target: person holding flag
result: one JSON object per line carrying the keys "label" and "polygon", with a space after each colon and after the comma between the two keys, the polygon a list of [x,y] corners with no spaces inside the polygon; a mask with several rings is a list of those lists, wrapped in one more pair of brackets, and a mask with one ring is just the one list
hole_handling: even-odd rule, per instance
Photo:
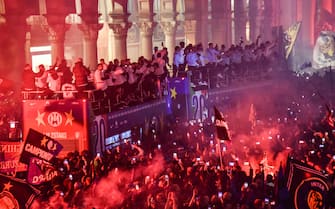
{"label": "person holding flag", "polygon": [[220,165],[222,169],[223,167],[223,163],[222,152],[220,144],[221,144],[221,140],[231,141],[231,139],[227,122],[225,120],[222,113],[214,106],[214,118],[215,116],[214,124],[216,128],[216,135],[218,148],[218,152],[220,159]]}
{"label": "person holding flag", "polygon": [[231,140],[229,130],[228,125],[224,118],[222,113],[214,106],[215,118],[215,123],[217,138],[220,140],[225,140],[229,141]]}

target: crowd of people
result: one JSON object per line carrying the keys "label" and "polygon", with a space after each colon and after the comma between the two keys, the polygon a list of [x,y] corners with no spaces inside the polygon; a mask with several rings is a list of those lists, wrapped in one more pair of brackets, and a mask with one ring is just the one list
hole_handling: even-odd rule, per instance
{"label": "crowd of people", "polygon": [[89,69],[84,65],[83,60],[79,58],[72,67],[69,67],[66,60],[58,61],[47,70],[43,64],[39,65],[37,74],[33,71],[31,65],[27,64],[24,69],[23,76],[23,84],[22,89],[26,99],[48,99],[71,98],[75,97],[80,98],[93,98],[101,107],[110,106],[107,111],[111,111],[116,109],[156,98],[161,98],[166,94],[167,82],[167,78],[172,77],[184,77],[189,76],[191,81],[191,86],[205,85],[214,88],[229,84],[234,80],[239,80],[245,78],[260,78],[265,75],[277,65],[276,61],[278,57],[276,42],[270,42],[258,43],[259,39],[254,43],[244,45],[241,43],[237,45],[233,45],[227,50],[223,44],[220,49],[211,42],[205,50],[202,44],[195,45],[189,44],[186,47],[184,42],[180,42],[175,48],[173,61],[169,61],[167,47],[160,49],[156,46],[151,59],[146,59],[140,56],[137,61],[133,62],[129,59],[121,60],[115,59],[106,63],[104,59],[100,59],[95,69]]}
{"label": "crowd of people", "polygon": [[[280,194],[277,189],[282,186],[278,180],[279,165],[272,164],[280,153],[285,153],[329,175],[330,186],[333,184],[335,144],[333,110],[329,103],[320,102],[320,93],[329,91],[329,86],[324,88],[324,78],[313,76],[307,78],[290,76],[298,89],[304,89],[299,97],[290,97],[283,92],[283,97],[276,99],[278,110],[256,115],[257,119],[247,132],[247,141],[216,142],[212,122],[204,123],[175,120],[161,131],[153,131],[141,141],[134,136],[121,145],[94,155],[88,151],[68,153],[64,158],[58,158],[53,168],[59,173],[53,180],[37,186],[41,190],[41,194],[30,208],[146,208],[150,209],[157,208],[171,209],[188,208],[206,209],[223,208],[248,208],[252,209],[273,208],[292,208],[287,193]],[[23,76],[23,91],[38,91],[28,99],[73,97],[87,97],[87,92],[92,91],[97,99],[108,103],[125,105],[135,101],[143,102],[148,99],[160,98],[164,93],[166,77],[190,76],[193,85],[207,85],[211,88],[220,88],[245,78],[258,79],[281,65],[276,44],[270,42],[258,43],[259,39],[254,43],[245,46],[242,42],[227,49],[222,45],[220,49],[211,42],[205,51],[201,44],[187,46],[182,42],[175,49],[173,61],[169,62],[166,48],[161,49],[155,48],[152,60],[140,57],[137,62],[116,59],[107,63],[102,58],[93,72],[85,66],[80,58],[71,69],[64,60],[46,70],[44,65],[40,65],[38,74],[33,72],[30,65],[26,65]],[[273,127],[277,127],[276,132],[259,141],[259,136]],[[232,141],[238,137],[240,125],[232,126]],[[319,92],[307,88],[306,81],[316,83]],[[266,148],[259,146],[269,138],[273,139],[272,144]],[[248,147],[241,152],[235,147]],[[307,98],[309,92],[316,92],[311,96]],[[65,95],[62,91],[68,90],[69,94]],[[326,98],[331,101],[335,98]]]}
{"label": "crowd of people", "polygon": [[[334,184],[334,173],[335,129],[331,106],[321,104],[317,90],[310,86],[310,82],[322,82],[324,78],[316,76],[305,78],[299,78],[289,75],[296,87],[303,86],[301,93],[293,96],[283,92],[287,97],[280,98],[276,95],[271,98],[276,105],[276,111],[268,110],[264,113],[259,109],[256,124],[249,127],[247,135],[243,141],[239,140],[240,125],[231,126],[232,142],[220,142],[216,140],[213,125],[209,120],[202,123],[194,121],[174,120],[162,130],[153,130],[139,142],[138,136],[133,136],[123,144],[93,156],[87,151],[70,153],[64,158],[58,159],[55,168],[59,171],[59,175],[51,181],[40,186],[42,194],[33,205],[32,208],[143,208],[164,208],[168,209],[191,208],[203,209],[214,208],[248,208],[252,209],[275,208],[293,208],[288,192],[279,178],[280,168],[284,167],[286,157],[278,158],[281,153],[296,159],[315,169],[322,171],[328,175],[329,184],[332,188]],[[329,86],[324,83],[317,88],[328,96]],[[237,148],[248,147],[242,152]],[[269,146],[261,145],[270,142]],[[262,136],[265,131],[268,135]],[[330,102],[335,98],[330,97]],[[272,131],[275,126],[277,131]]]}
{"label": "crowd of people", "polygon": [[[222,88],[235,81],[240,82],[241,79],[258,80],[268,75],[270,70],[277,67],[278,47],[275,42],[268,42],[260,43],[259,37],[255,43],[243,45],[243,43],[233,45],[227,50],[223,44],[220,48],[212,43],[204,50],[202,44],[194,45],[190,44],[186,46],[183,41],[175,48],[174,59],[169,62],[167,49],[155,47],[153,53],[152,59],[139,58],[136,62],[132,62],[128,59],[122,60],[115,59],[106,63],[104,59],[100,59],[96,69],[88,69],[81,58],[75,61],[74,66],[69,66],[66,60],[56,60],[55,64],[49,67],[42,64],[38,65],[38,70],[33,70],[30,64],[25,65],[22,76],[22,91],[23,99],[45,99],[78,98],[88,98],[93,100],[92,107],[97,111],[93,113],[99,114],[121,109],[155,99],[159,99],[167,93],[167,78],[190,76],[191,86],[206,85],[210,88]],[[20,116],[22,111],[18,107],[22,97],[16,95],[21,92],[15,92],[6,90],[2,95],[2,107],[0,111],[0,134],[4,139],[10,134],[10,121],[16,121],[19,127],[21,123]],[[15,133],[15,138],[19,137],[21,133]]]}
{"label": "crowd of people", "polygon": [[268,41],[261,43],[260,41],[261,37],[259,35],[255,42],[243,45],[243,37],[239,44],[231,45],[228,49],[224,44],[219,48],[218,44],[208,43],[206,50],[201,43],[196,45],[189,44],[185,48],[185,43],[181,42],[175,48],[173,64],[173,76],[184,75],[186,69],[190,71],[192,85],[208,85],[212,88],[214,88],[229,84],[234,80],[241,80],[245,78],[254,78],[258,79],[263,76],[268,72],[280,66],[281,64],[280,49],[275,40],[272,42]]}

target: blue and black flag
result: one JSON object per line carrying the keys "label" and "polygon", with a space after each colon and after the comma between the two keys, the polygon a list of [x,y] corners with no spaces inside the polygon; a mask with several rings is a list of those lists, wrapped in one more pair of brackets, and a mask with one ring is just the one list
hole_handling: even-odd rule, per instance
{"label": "blue and black flag", "polygon": [[60,143],[53,139],[33,129],[30,129],[26,138],[25,142],[20,158],[20,162],[27,164],[29,164],[30,160],[30,158],[35,157],[39,159],[44,160],[48,162],[51,162],[58,154],[62,149],[63,147]]}
{"label": "blue and black flag", "polygon": [[28,184],[24,181],[23,180],[8,176],[5,175],[0,173],[0,208],[6,208],[25,209],[29,208],[31,204],[36,197],[38,194],[39,196],[40,191]]}
{"label": "blue and black flag", "polygon": [[329,191],[329,187],[327,183],[327,177],[321,172],[310,167],[306,164],[299,161],[293,159],[289,159],[287,169],[287,186],[289,193],[292,198],[292,203],[295,208],[303,209],[318,208],[322,209],[326,207],[327,196]]}

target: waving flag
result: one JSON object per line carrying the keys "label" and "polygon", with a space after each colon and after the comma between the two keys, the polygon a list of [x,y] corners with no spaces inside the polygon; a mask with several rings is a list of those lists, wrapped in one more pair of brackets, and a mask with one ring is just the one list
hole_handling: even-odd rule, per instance
{"label": "waving flag", "polygon": [[229,131],[227,123],[224,118],[222,113],[214,106],[215,119],[215,123],[217,138],[221,140],[226,140],[231,141]]}
{"label": "waving flag", "polygon": [[21,149],[24,143],[20,142],[0,141],[0,171],[1,173],[22,172],[27,170],[27,165],[24,164],[19,162],[20,155],[21,153]]}
{"label": "waving flag", "polygon": [[62,150],[63,146],[55,140],[35,130],[31,129],[30,129],[27,137],[21,154],[20,161],[26,164],[29,164],[30,160],[30,158],[34,157],[50,162],[56,157],[58,153]]}
{"label": "waving flag", "polygon": [[23,180],[4,175],[0,173],[0,208],[24,209],[28,209],[31,204],[36,196],[39,195],[40,191],[23,181]]}
{"label": "waving flag", "polygon": [[322,208],[326,208],[326,204],[327,196],[329,189],[326,176],[321,172],[314,169],[299,161],[291,159],[288,162],[288,168],[287,187],[292,198],[294,207],[299,209]]}
{"label": "waving flag", "polygon": [[29,164],[27,178],[27,182],[33,185],[39,185],[45,182],[47,182],[51,181],[54,177],[58,176],[58,172],[57,169],[54,168],[53,165],[47,162],[37,158],[33,157],[31,159],[30,157],[30,162]]}
{"label": "waving flag", "polygon": [[288,28],[284,33],[284,40],[285,56],[286,60],[288,58],[291,52],[294,45],[300,28],[301,22],[297,22]]}
{"label": "waving flag", "polygon": [[168,94],[167,101],[168,113],[174,115],[174,117],[183,118],[189,119],[189,102],[190,94],[189,83],[189,79],[187,78],[170,78],[172,79],[168,79]]}
{"label": "waving flag", "polygon": [[335,66],[335,32],[329,31],[321,31],[320,35],[319,36],[316,41],[313,51],[313,68],[318,69],[326,68],[330,67]]}

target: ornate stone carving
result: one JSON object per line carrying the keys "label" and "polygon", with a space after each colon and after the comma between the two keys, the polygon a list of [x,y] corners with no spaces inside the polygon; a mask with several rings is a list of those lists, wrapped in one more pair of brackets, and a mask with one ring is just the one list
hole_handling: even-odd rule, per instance
{"label": "ornate stone carving", "polygon": [[127,37],[127,43],[129,43],[138,44],[139,40],[139,32],[138,28],[134,27],[132,27],[128,30]]}
{"label": "ornate stone carving", "polygon": [[121,23],[110,23],[109,26],[113,31],[116,36],[127,36],[128,29],[130,28],[132,24],[129,22],[125,22]]}
{"label": "ornate stone carving", "polygon": [[157,42],[158,41],[163,41],[164,39],[164,32],[162,27],[161,24],[158,24],[156,28],[154,29],[153,34],[153,40]]}
{"label": "ornate stone carving", "polygon": [[[45,17],[45,24],[42,25],[42,27],[45,31],[49,33],[49,40],[57,42],[60,41],[64,42],[65,40],[65,35],[66,31],[72,26],[70,24],[66,24],[65,21],[65,17],[64,15],[52,14],[46,14]],[[43,21],[42,17],[40,20]]]}
{"label": "ornate stone carving", "polygon": [[163,30],[165,34],[172,34],[176,32],[176,21],[163,21],[165,22],[161,22],[161,25]]}
{"label": "ornate stone carving", "polygon": [[58,42],[59,41],[64,42],[65,40],[65,33],[70,27],[70,25],[64,24],[56,24],[52,25],[49,25],[48,30],[49,36],[49,40],[52,41]]}
{"label": "ornate stone carving", "polygon": [[101,30],[103,26],[103,24],[97,24],[99,23],[93,24],[89,24],[81,23],[83,24],[78,24],[78,28],[83,32],[84,39],[89,40],[97,40],[98,36],[99,29],[100,30]]}
{"label": "ornate stone carving", "polygon": [[152,22],[149,22],[141,21],[137,23],[137,24],[139,28],[141,33],[147,34],[149,35],[153,33],[153,28],[155,27],[156,23]]}

